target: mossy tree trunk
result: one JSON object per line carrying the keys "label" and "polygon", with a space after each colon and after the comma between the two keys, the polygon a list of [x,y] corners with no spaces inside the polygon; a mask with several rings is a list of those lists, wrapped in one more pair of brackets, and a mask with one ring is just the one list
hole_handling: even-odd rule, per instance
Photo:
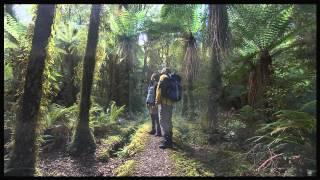
{"label": "mossy tree trunk", "polygon": [[96,147],[95,141],[93,135],[90,130],[89,125],[89,111],[91,103],[90,100],[93,78],[93,74],[95,66],[96,48],[97,48],[100,17],[101,5],[97,4],[93,4],[91,10],[90,21],[89,25],[88,38],[84,60],[84,65],[82,81],[80,105],[79,119],[75,133],[70,147],[69,148],[71,155],[77,155],[83,153],[95,152],[94,151]]}
{"label": "mossy tree trunk", "polygon": [[48,44],[48,40],[51,33],[51,26],[52,26],[55,13],[55,5],[51,4],[52,5],[38,5],[37,16],[35,23],[34,34],[32,41],[32,46],[29,58],[24,89],[24,91],[17,116],[14,139],[14,145],[10,160],[6,169],[5,175],[24,176],[33,176],[35,173],[35,168],[37,153],[37,147],[36,143],[37,135],[37,121],[42,91],[42,77],[45,65],[46,54],[46,48]]}

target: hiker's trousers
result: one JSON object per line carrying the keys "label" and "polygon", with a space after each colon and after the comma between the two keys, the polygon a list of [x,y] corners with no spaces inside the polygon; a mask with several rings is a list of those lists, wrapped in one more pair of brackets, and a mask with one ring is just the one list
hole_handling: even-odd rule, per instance
{"label": "hiker's trousers", "polygon": [[160,126],[158,113],[156,114],[151,114],[152,126],[152,131],[155,131],[157,135],[158,134],[161,134],[161,130]]}
{"label": "hiker's trousers", "polygon": [[164,136],[165,140],[171,140],[172,138],[172,122],[171,117],[172,119],[172,114],[173,106],[171,105],[161,104],[158,106],[159,110],[159,114],[160,124],[163,136]]}

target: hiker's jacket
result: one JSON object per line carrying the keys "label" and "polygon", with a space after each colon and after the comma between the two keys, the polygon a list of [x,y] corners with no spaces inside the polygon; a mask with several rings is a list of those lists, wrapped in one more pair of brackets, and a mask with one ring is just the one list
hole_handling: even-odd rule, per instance
{"label": "hiker's jacket", "polygon": [[164,82],[165,77],[166,78],[169,78],[168,75],[164,74],[162,76],[161,74],[159,81],[156,92],[156,101],[158,104],[162,104],[171,105],[173,104],[173,101],[167,98],[161,96],[161,87],[159,86],[162,86]]}

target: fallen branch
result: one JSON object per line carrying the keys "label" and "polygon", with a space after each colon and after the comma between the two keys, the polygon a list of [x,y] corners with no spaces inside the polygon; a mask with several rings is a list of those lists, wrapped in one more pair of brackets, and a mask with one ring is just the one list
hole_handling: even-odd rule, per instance
{"label": "fallen branch", "polygon": [[277,154],[271,157],[261,164],[255,171],[260,171],[260,169],[264,167],[267,163],[279,156],[283,155],[283,153],[279,154]]}

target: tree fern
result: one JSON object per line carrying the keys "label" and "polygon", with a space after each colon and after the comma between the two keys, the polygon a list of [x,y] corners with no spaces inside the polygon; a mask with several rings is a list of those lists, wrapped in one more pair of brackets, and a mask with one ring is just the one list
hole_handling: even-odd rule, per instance
{"label": "tree fern", "polygon": [[203,7],[200,6],[202,5],[188,4],[185,5],[164,5],[162,6],[160,15],[163,23],[174,24],[181,27],[185,34],[186,33],[190,32],[194,33],[200,30],[201,24],[201,19],[204,14],[203,11]]}
{"label": "tree fern", "polygon": [[137,12],[131,12],[125,9],[118,13],[117,14],[113,11],[109,11],[108,15],[109,17],[109,24],[111,29],[115,34],[129,37],[137,34],[142,28],[143,22],[146,12],[146,10],[142,10]]}
{"label": "tree fern", "polygon": [[[285,34],[286,30],[288,30],[291,16],[293,15],[293,5],[277,6],[279,5],[233,5],[230,9],[231,13],[230,20],[232,27],[233,33],[238,36],[243,36],[242,47],[240,54],[244,57],[247,56],[252,58],[252,54],[258,53],[262,49],[266,49],[270,50],[275,47],[274,45],[276,41],[278,46],[287,39],[282,38]],[[277,41],[281,38],[281,42]]]}
{"label": "tree fern", "polygon": [[[4,23],[5,41],[5,49],[8,48],[15,48],[16,46],[16,45],[20,44],[22,40],[21,37],[25,35],[26,35],[27,30],[25,26],[15,20],[12,16],[7,13],[5,13],[4,19]],[[8,38],[11,37],[13,38]],[[13,43],[12,41],[13,39]]]}

